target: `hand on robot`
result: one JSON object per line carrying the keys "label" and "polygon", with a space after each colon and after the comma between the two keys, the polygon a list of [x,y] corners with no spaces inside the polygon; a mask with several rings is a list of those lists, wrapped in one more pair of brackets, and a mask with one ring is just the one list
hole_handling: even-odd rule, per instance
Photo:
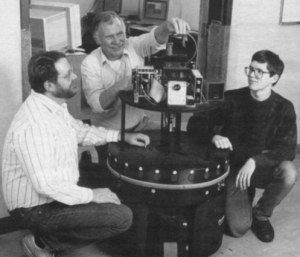
{"label": "hand on robot", "polygon": [[189,30],[191,30],[189,24],[185,21],[179,18],[173,18],[163,23],[155,29],[155,37],[158,43],[160,44],[164,44],[168,42],[169,36],[170,35],[174,34],[174,36],[186,38],[188,36],[186,36]]}
{"label": "hand on robot", "polygon": [[167,30],[168,30],[170,34],[174,34],[180,36],[186,35],[191,29],[189,24],[185,21],[179,18],[173,18],[169,20],[168,20],[166,24]]}
{"label": "hand on robot", "polygon": [[150,138],[146,135],[139,133],[125,133],[125,141],[130,144],[142,147],[147,147],[147,146],[150,142]]}
{"label": "hand on robot", "polygon": [[230,149],[232,152],[233,148],[232,145],[230,141],[227,137],[219,136],[221,135],[215,135],[212,140],[212,142],[217,148],[226,149]]}

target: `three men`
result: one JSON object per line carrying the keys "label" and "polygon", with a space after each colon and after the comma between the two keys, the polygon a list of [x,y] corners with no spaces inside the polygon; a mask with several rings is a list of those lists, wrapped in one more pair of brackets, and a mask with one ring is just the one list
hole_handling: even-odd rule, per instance
{"label": "three men", "polygon": [[[131,226],[132,218],[132,211],[120,202],[119,198],[107,188],[91,189],[77,185],[79,178],[77,145],[101,145],[121,139],[118,131],[110,130],[100,127],[91,127],[72,117],[67,111],[66,101],[77,93],[79,87],[72,82],[76,77],[64,54],[53,51],[41,53],[32,57],[28,66],[28,75],[32,90],[31,94],[22,105],[13,120],[6,137],[3,156],[2,177],[4,198],[9,212],[24,228],[28,228],[32,233],[25,236],[22,241],[22,245],[27,256],[52,256],[58,252],[67,252],[124,232]],[[140,146],[149,144],[148,136],[141,134],[126,134],[125,139],[128,143]]]}
{"label": "three men", "polygon": [[[228,148],[232,150],[231,163],[231,175],[228,180],[226,215],[229,231],[234,236],[238,237],[244,235],[250,227],[259,239],[264,242],[271,242],[274,237],[274,230],[269,220],[275,207],[286,197],[294,185],[297,177],[297,169],[291,161],[294,159],[297,139],[296,114],[292,103],[272,90],[273,86],[277,83],[284,69],[284,65],[279,56],[268,50],[257,51],[253,56],[250,65],[244,69],[248,79],[248,87],[225,92],[225,101],[219,122],[223,127],[220,135],[213,136],[212,143],[219,148]],[[255,194],[255,188],[264,188],[264,193],[256,205],[252,209],[252,204]]]}

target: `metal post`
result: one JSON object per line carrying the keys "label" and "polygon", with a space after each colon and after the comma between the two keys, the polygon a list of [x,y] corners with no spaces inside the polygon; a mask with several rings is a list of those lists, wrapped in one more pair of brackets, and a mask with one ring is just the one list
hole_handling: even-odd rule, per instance
{"label": "metal post", "polygon": [[122,101],[122,105],[121,120],[121,151],[125,150],[124,149],[125,143],[125,117],[126,109],[126,105],[124,101]]}

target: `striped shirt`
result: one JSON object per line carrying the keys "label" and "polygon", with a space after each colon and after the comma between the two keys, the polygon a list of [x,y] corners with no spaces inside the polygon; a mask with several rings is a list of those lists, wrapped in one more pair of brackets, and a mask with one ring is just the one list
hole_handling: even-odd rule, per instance
{"label": "striped shirt", "polygon": [[16,208],[27,208],[51,202],[55,200],[70,205],[83,204],[91,202],[93,195],[92,190],[76,185],[79,179],[78,158],[77,150],[78,144],[85,146],[92,145],[102,145],[108,142],[117,141],[120,132],[89,126],[74,118],[68,113],[66,104],[59,105],[55,102],[42,94],[36,93],[32,91],[15,116],[6,136],[3,153],[2,170],[2,185],[4,197],[7,206],[10,211]]}

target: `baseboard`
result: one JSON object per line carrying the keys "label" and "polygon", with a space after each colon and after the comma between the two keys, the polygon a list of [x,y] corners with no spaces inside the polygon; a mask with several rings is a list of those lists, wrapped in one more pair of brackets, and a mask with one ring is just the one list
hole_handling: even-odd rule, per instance
{"label": "baseboard", "polygon": [[21,229],[19,225],[16,222],[11,216],[9,216],[0,219],[0,235],[16,231]]}

